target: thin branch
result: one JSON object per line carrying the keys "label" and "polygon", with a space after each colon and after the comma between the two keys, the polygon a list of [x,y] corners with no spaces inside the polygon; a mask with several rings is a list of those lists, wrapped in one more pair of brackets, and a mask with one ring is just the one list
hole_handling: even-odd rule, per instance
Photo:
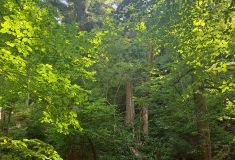
{"label": "thin branch", "polygon": [[220,92],[222,91],[222,89],[214,86],[205,86],[205,84],[203,88],[208,89],[214,89]]}
{"label": "thin branch", "polygon": [[179,83],[182,78],[183,78],[191,72],[195,70],[192,68],[190,69],[179,77],[174,81],[174,84]]}
{"label": "thin branch", "polygon": [[[9,71],[3,70],[2,74],[3,76],[6,75],[10,75],[11,77],[11,74],[19,75],[20,76],[27,77],[27,75],[20,72]],[[1,74],[0,73],[0,75],[1,75]]]}
{"label": "thin branch", "polygon": [[117,95],[119,91],[121,85],[120,81],[119,81],[117,90],[116,90],[114,98],[114,104],[116,104],[117,99]]}

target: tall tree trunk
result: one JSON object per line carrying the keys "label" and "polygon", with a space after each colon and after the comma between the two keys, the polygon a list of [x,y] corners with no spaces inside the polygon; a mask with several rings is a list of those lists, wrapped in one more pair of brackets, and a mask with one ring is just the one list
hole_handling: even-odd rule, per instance
{"label": "tall tree trunk", "polygon": [[[154,56],[153,49],[152,46],[149,50],[148,55],[146,56],[148,56],[147,60],[148,66],[148,71],[147,76],[146,83],[149,83],[151,78],[151,75],[153,67],[153,62]],[[146,135],[148,135],[148,113],[149,115],[148,110],[148,104],[146,103],[143,107],[142,112],[143,126],[142,124],[143,129],[143,133]],[[148,96],[148,92],[147,91],[146,96]]]}
{"label": "tall tree trunk", "polygon": [[133,127],[134,123],[134,119],[135,113],[133,100],[132,89],[132,84],[130,80],[127,80],[126,83],[126,109],[125,122],[127,126]]}
{"label": "tall tree trunk", "polygon": [[[203,82],[199,86],[198,85],[194,91],[194,96],[193,94],[197,119],[197,123],[198,129],[200,136],[200,144],[202,148],[202,156],[201,160],[211,160],[211,145],[210,134],[210,130],[209,123],[207,117],[207,107],[206,100],[204,94]],[[200,81],[196,81],[197,83]]]}
{"label": "tall tree trunk", "polygon": [[161,158],[160,149],[157,149],[156,154],[156,160],[161,160]]}
{"label": "tall tree trunk", "polygon": [[30,95],[28,91],[27,96],[25,100],[25,106],[28,107],[29,107],[30,102],[29,104],[30,99]]}
{"label": "tall tree trunk", "polygon": [[88,140],[91,146],[93,156],[93,160],[97,160],[97,154],[95,145],[91,138],[87,137]]}
{"label": "tall tree trunk", "polygon": [[143,125],[142,123],[143,127],[142,125],[143,129],[143,133],[146,135],[148,135],[148,105],[147,104],[143,107],[142,112]]}
{"label": "tall tree trunk", "polygon": [[3,133],[5,136],[9,134],[9,127],[11,119],[12,112],[12,108],[2,108],[1,111],[1,129]]}
{"label": "tall tree trunk", "polygon": [[1,107],[0,109],[1,111],[0,120],[1,124],[0,122],[1,130],[3,133],[4,131],[5,117],[5,112],[4,108]]}
{"label": "tall tree trunk", "polygon": [[[1,106],[0,108],[0,122],[1,122],[3,113],[2,108]],[[0,123],[0,124],[1,124],[2,123]]]}

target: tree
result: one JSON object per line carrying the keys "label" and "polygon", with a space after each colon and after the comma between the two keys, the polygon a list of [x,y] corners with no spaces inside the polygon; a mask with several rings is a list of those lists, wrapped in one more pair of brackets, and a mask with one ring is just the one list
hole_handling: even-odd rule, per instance
{"label": "tree", "polygon": [[[24,103],[25,98],[30,100],[32,105],[37,106],[43,106],[45,110],[44,115],[43,122],[47,122],[55,125],[59,132],[68,133],[69,126],[71,125],[78,129],[81,128],[77,120],[77,113],[71,110],[71,106],[80,104],[80,102],[84,100],[87,95],[86,91],[76,82],[75,83],[77,77],[70,76],[75,74],[83,78],[91,79],[93,72],[85,70],[88,68],[95,62],[86,56],[91,56],[90,52],[84,53],[84,49],[81,45],[79,53],[74,50],[77,49],[76,45],[71,43],[79,40],[82,36],[86,36],[85,34],[75,37],[73,33],[77,31],[75,26],[68,28],[72,34],[61,38],[61,33],[65,33],[66,27],[57,23],[53,16],[50,17],[47,12],[49,9],[46,3],[39,1],[36,3],[29,1],[20,1],[17,3],[10,1],[4,2],[4,8],[5,8],[1,22],[1,34],[4,38],[1,41],[1,83],[7,86],[7,91],[1,90],[1,104],[6,106],[20,104]],[[83,45],[95,45],[95,42],[88,42]],[[36,16],[33,17],[29,14],[25,14],[26,11]],[[70,66],[75,70],[67,70]],[[61,43],[67,43],[67,45],[61,46]],[[16,27],[14,24],[22,24]],[[14,102],[12,101],[13,95],[15,98]],[[76,68],[77,64],[82,67]],[[72,64],[69,60],[73,59]],[[51,27],[45,27],[49,25]]]}
{"label": "tree", "polygon": [[[197,126],[199,139],[200,139],[201,157],[200,159],[211,159],[211,142],[210,135],[211,133],[210,124],[217,119],[209,117],[210,112],[207,108],[206,97],[212,93],[215,88],[219,87],[221,83],[216,77],[214,80],[213,76],[215,73],[219,76],[221,72],[226,72],[223,66],[224,66],[233,59],[224,57],[229,56],[230,58],[231,52],[229,48],[228,42],[232,41],[231,39],[233,31],[232,22],[226,22],[226,15],[224,14],[228,7],[233,2],[229,1],[219,2],[196,1],[192,3],[173,3],[170,5],[175,7],[175,9],[168,8],[165,10],[159,7],[158,9],[165,15],[170,14],[167,28],[163,27],[165,36],[161,37],[161,32],[158,37],[164,40],[161,41],[167,41],[168,52],[172,52],[171,61],[173,61],[169,76],[164,74],[156,78],[155,82],[158,87],[157,81],[163,78],[173,80],[170,84],[174,86],[176,91],[182,96],[182,104],[189,105],[193,105],[192,101],[194,102]],[[219,71],[212,72],[211,67],[214,67],[217,66]],[[220,15],[218,19],[213,16],[218,14]],[[225,75],[230,77],[230,72]],[[179,115],[182,111],[180,109],[178,113]],[[222,79],[226,79],[224,74]],[[159,13],[157,9],[155,13]],[[228,28],[227,33],[225,28]]]}

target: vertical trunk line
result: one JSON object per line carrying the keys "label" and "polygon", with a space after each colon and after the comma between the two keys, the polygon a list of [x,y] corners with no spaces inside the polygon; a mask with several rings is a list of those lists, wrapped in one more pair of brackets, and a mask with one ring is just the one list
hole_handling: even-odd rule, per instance
{"label": "vertical trunk line", "polygon": [[88,140],[91,146],[93,156],[93,160],[97,160],[97,156],[96,149],[95,145],[91,138],[87,137]]}
{"label": "vertical trunk line", "polygon": [[[149,50],[147,57],[148,69],[147,74],[146,83],[149,83],[151,79],[151,77],[153,66],[154,53],[153,52],[153,48],[152,46]],[[148,115],[149,115],[148,110],[148,104],[146,103],[143,107],[142,112],[143,126],[142,124],[143,130],[144,135],[148,135],[148,118],[149,120]],[[148,92],[147,91],[146,96],[148,96]]]}
{"label": "vertical trunk line", "polygon": [[202,160],[211,160],[211,146],[210,131],[209,122],[207,116],[207,108],[206,99],[205,99],[203,83],[201,82],[199,86],[197,86],[195,90],[193,95],[195,107],[197,119],[197,123],[198,129],[200,136],[200,144],[202,148]]}
{"label": "vertical trunk line", "polygon": [[4,134],[5,122],[5,109],[3,108],[1,108],[1,130]]}
{"label": "vertical trunk line", "polygon": [[134,113],[135,115],[134,106],[132,94],[132,84],[130,80],[127,80],[126,83],[126,109],[125,122],[127,126],[133,127],[134,123]]}
{"label": "vertical trunk line", "polygon": [[157,149],[156,154],[156,160],[161,160],[161,158],[160,149]]}

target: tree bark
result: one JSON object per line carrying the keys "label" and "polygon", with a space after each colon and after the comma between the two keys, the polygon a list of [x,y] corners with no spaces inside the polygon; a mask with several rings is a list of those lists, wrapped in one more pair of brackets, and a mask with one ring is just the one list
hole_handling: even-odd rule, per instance
{"label": "tree bark", "polygon": [[3,133],[4,131],[5,117],[5,112],[4,108],[0,107],[2,108],[0,108],[1,112],[0,118],[1,116],[0,120],[1,124],[0,122],[1,130]]}
{"label": "tree bark", "polygon": [[145,105],[142,110],[142,114],[143,124],[143,133],[146,135],[148,135],[148,105]]}
{"label": "tree bark", "polygon": [[11,119],[12,111],[12,109],[10,108],[2,108],[1,111],[1,129],[4,135],[7,136],[9,133],[9,127]]}
{"label": "tree bark", "polygon": [[156,160],[161,160],[160,149],[157,149],[156,154]]}
{"label": "tree bark", "polygon": [[125,122],[127,126],[133,127],[134,123],[134,119],[135,113],[133,100],[132,89],[132,84],[130,80],[127,80],[126,83],[126,107]]}
{"label": "tree bark", "polygon": [[198,85],[194,91],[194,95],[193,95],[196,112],[197,119],[197,123],[198,129],[200,136],[200,144],[202,148],[202,156],[201,160],[211,160],[211,145],[210,134],[210,130],[209,123],[207,117],[207,107],[206,100],[204,94],[204,89],[203,84],[202,82],[199,86]]}
{"label": "tree bark", "polygon": [[95,145],[91,138],[87,137],[88,140],[91,146],[92,151],[93,155],[93,160],[97,160],[97,154]]}
{"label": "tree bark", "polygon": [[[1,122],[3,113],[2,108],[1,106],[0,108],[0,122]],[[2,123],[0,123],[0,124],[1,124]]]}

